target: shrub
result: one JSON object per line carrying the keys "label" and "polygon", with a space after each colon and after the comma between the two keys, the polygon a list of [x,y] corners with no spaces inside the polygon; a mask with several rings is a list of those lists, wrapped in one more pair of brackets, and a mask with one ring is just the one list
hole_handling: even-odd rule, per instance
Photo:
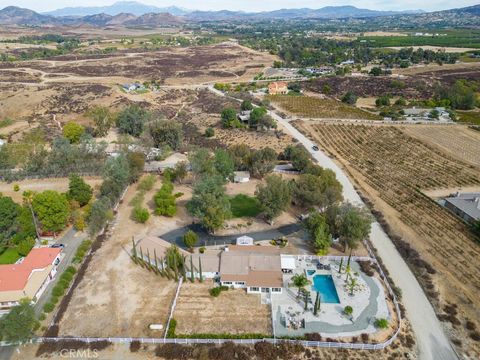
{"label": "shrub", "polygon": [[136,340],[135,340],[130,343],[130,347],[129,347],[131,352],[138,352],[140,350],[141,346],[141,345],[140,341]]}
{"label": "shrub", "polygon": [[478,342],[480,341],[480,332],[476,331],[475,331],[471,333],[470,334],[471,339],[472,339]]}
{"label": "shrub", "polygon": [[49,313],[53,311],[55,307],[55,305],[50,302],[49,302],[44,305],[43,309],[45,313]]}
{"label": "shrub", "polygon": [[85,132],[85,128],[81,125],[75,122],[69,122],[63,126],[63,136],[67,139],[72,143],[78,143],[81,137],[84,133]]}
{"label": "shrub", "polygon": [[205,130],[205,137],[209,138],[214,136],[215,134],[214,128],[210,127]]}
{"label": "shrub", "polygon": [[476,326],[474,322],[467,320],[469,321],[467,321],[465,326],[467,330],[476,330]]}
{"label": "shrub", "polygon": [[353,314],[353,309],[352,307],[347,305],[347,307],[346,305],[343,311],[345,315],[350,316]]}
{"label": "shrub", "polygon": [[389,323],[387,319],[381,318],[375,320],[375,326],[380,329],[387,329],[389,327]]}
{"label": "shrub", "polygon": [[167,330],[167,338],[171,338],[175,337],[175,333],[177,322],[174,318],[172,318],[169,324],[169,326]]}
{"label": "shrub", "polygon": [[52,304],[57,304],[59,300],[59,297],[57,296],[51,296],[50,301]]}
{"label": "shrub", "polygon": [[135,206],[132,212],[132,219],[138,223],[144,223],[149,220],[150,215],[148,209],[139,206]]}
{"label": "shrub", "polygon": [[65,292],[65,288],[59,284],[57,284],[52,290],[52,295],[58,297],[63,296],[64,292]]}
{"label": "shrub", "polygon": [[211,296],[216,297],[218,297],[222,291],[227,291],[229,288],[226,286],[220,286],[212,288],[209,291]]}
{"label": "shrub", "polygon": [[199,239],[199,237],[194,231],[190,230],[186,232],[183,237],[183,241],[186,247],[191,248],[193,248],[197,243]]}
{"label": "shrub", "polygon": [[350,91],[349,91],[342,97],[341,101],[345,103],[350,105],[354,105],[357,101],[357,96],[353,93]]}
{"label": "shrub", "polygon": [[13,189],[16,193],[17,192],[20,190],[20,186],[18,184],[14,184]]}
{"label": "shrub", "polygon": [[199,252],[203,254],[206,250],[207,249],[203,246],[199,248]]}
{"label": "shrub", "polygon": [[145,176],[139,183],[138,186],[138,190],[143,191],[148,191],[152,189],[154,185],[156,180],[154,175],[148,174],[150,175]]}
{"label": "shrub", "polygon": [[175,196],[171,193],[173,193],[173,185],[169,180],[165,180],[161,188],[154,197],[154,201],[156,206],[155,213],[156,215],[160,215],[172,217],[176,214],[176,210]]}
{"label": "shrub", "polygon": [[74,275],[69,272],[66,272],[66,271],[61,275],[60,279],[67,281],[68,283],[72,280],[73,276]]}
{"label": "shrub", "polygon": [[39,317],[38,320],[41,321],[42,321],[46,319],[46,314],[42,312]]}
{"label": "shrub", "polygon": [[64,271],[69,273],[73,274],[72,275],[76,273],[77,270],[76,269],[74,266],[70,266]]}

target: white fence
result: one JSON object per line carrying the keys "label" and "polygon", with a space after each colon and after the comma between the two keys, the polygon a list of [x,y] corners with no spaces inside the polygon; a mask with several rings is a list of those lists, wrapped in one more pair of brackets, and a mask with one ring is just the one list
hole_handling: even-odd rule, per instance
{"label": "white fence", "polygon": [[[194,344],[221,344],[231,342],[238,344],[252,345],[261,342],[267,342],[273,344],[288,343],[299,344],[308,347],[338,348],[353,349],[376,350],[383,349],[391,344],[395,339],[396,335],[385,342],[376,344],[354,343],[330,342],[314,341],[266,338],[260,339],[204,339],[182,338],[121,338],[115,337],[95,338],[73,337],[41,337],[33,339],[29,343],[46,343],[51,342],[78,341],[87,343],[104,342],[108,342],[116,344],[128,344],[134,342],[139,342],[143,344],[181,344],[185,345]],[[2,341],[1,346],[12,345]]]}
{"label": "white fence", "polygon": [[180,291],[183,281],[183,277],[180,277],[174,299],[173,300],[170,311],[169,317],[167,321],[166,327],[164,331],[164,339],[166,339],[167,335],[171,320],[173,316],[174,311],[176,306],[176,304]]}

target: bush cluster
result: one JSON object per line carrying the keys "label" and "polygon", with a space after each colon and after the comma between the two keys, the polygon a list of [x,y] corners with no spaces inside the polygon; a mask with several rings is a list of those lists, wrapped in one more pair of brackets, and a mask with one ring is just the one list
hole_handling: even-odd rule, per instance
{"label": "bush cluster", "polygon": [[212,288],[209,291],[210,295],[214,297],[218,297],[222,291],[227,291],[229,288],[226,286],[220,286]]}
{"label": "bush cluster", "polygon": [[92,241],[87,239],[87,240],[82,241],[81,245],[78,247],[73,260],[74,263],[80,263],[83,259],[88,251],[90,247],[92,242],[90,242]]}

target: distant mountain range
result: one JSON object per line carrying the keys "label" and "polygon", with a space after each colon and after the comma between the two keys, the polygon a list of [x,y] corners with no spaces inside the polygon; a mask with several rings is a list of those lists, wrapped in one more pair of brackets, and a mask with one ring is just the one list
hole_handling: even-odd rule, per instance
{"label": "distant mountain range", "polygon": [[67,7],[44,13],[44,14],[58,17],[61,16],[84,16],[100,14],[102,13],[113,16],[124,13],[132,14],[136,16],[140,16],[149,13],[168,13],[172,15],[179,16],[185,15],[192,11],[174,6],[164,7],[158,7],[156,6],[143,4],[135,1],[120,1],[108,6],[88,7]]}
{"label": "distant mountain range", "polygon": [[306,8],[298,9],[282,9],[273,11],[256,13],[252,12],[234,11],[223,10],[217,11],[197,11],[180,8],[175,6],[165,7],[158,7],[144,4],[134,1],[119,1],[109,6],[93,7],[70,7],[59,9],[45,13],[46,15],[59,16],[82,16],[93,15],[103,13],[110,15],[115,15],[123,13],[128,13],[139,16],[149,13],[169,13],[176,16],[185,16],[192,19],[212,20],[216,19],[249,18],[332,18],[384,16],[399,14],[403,14],[422,13],[422,10],[393,11],[380,11],[364,9],[360,9],[353,6],[329,6],[319,9],[310,9]]}
{"label": "distant mountain range", "polygon": [[288,20],[295,19],[327,19],[354,18],[387,19],[393,17],[402,19],[406,18],[419,21],[441,20],[448,22],[448,18],[461,19],[466,16],[475,24],[480,14],[480,5],[457,9],[428,13],[421,10],[414,10],[397,12],[362,9],[351,6],[330,6],[319,9],[283,9],[266,12],[247,12],[223,10],[219,11],[195,11],[174,7],[161,8],[132,1],[122,1],[109,6],[99,7],[73,7],[56,10],[48,13],[41,14],[28,9],[10,6],[0,10],[0,25],[33,25],[37,26],[48,25],[78,25],[107,26],[121,25],[128,26],[144,26],[153,27],[167,25],[178,25],[188,22],[204,21],[282,19]]}

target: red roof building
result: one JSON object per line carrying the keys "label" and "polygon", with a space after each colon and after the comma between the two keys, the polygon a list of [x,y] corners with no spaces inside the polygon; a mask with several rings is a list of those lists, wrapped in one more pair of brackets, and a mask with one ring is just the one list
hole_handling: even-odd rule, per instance
{"label": "red roof building", "polygon": [[18,304],[21,298],[28,298],[35,302],[44,290],[56,272],[56,266],[59,261],[61,249],[57,248],[33,248],[21,263],[8,265],[0,265],[0,313],[8,311],[12,307]]}

